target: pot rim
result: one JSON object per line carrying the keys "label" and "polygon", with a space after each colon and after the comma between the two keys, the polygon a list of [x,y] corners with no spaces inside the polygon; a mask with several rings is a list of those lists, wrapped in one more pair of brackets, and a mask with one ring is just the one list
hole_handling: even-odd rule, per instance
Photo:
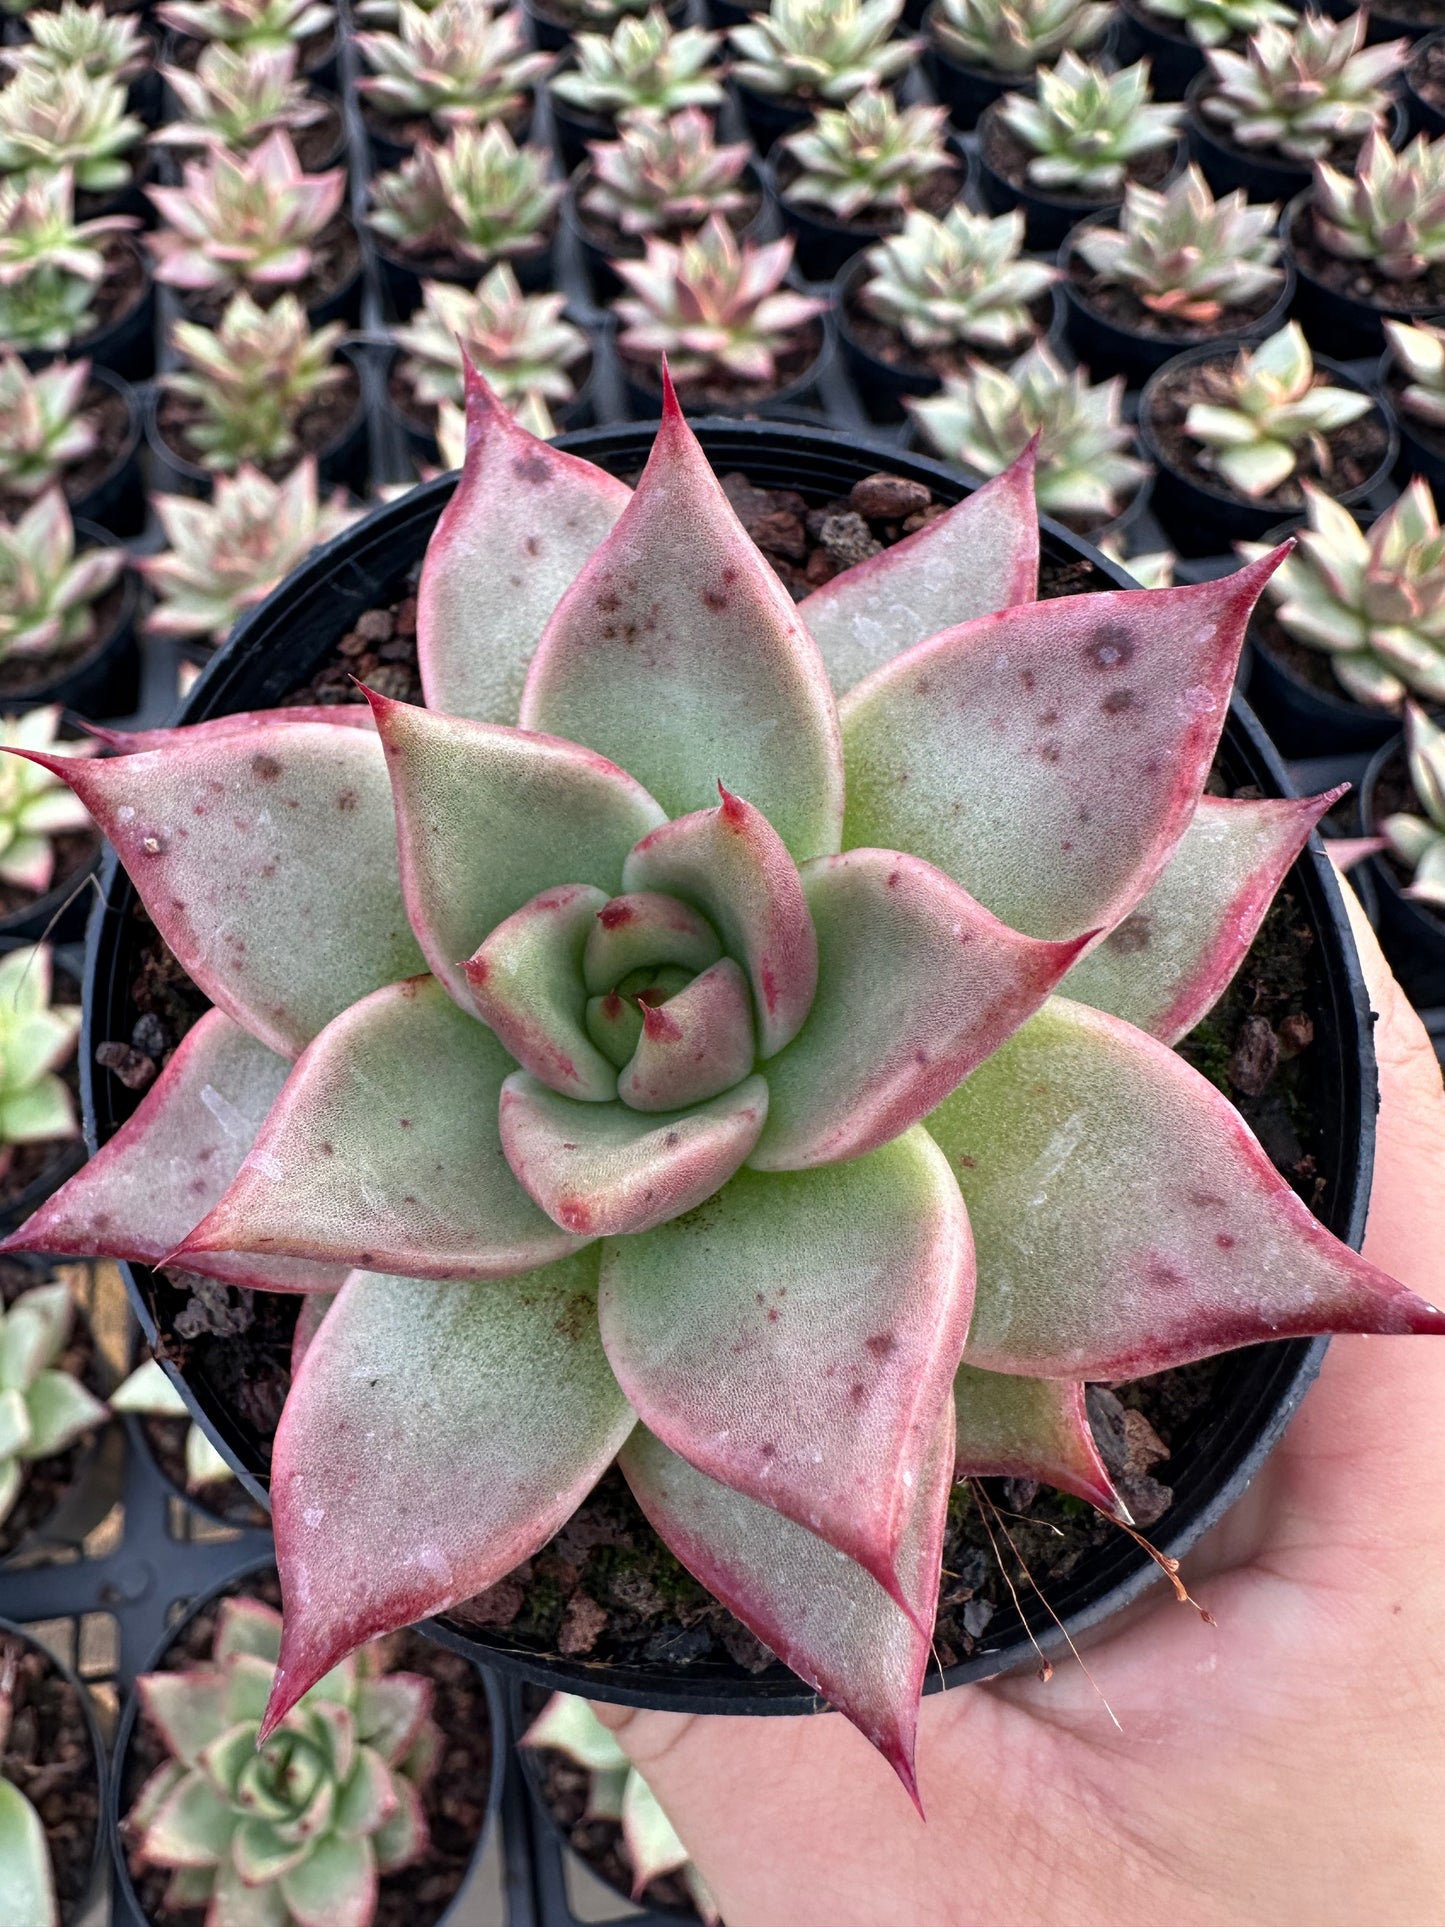
{"label": "pot rim", "polygon": [[59,1658],[32,1633],[8,1618],[0,1617],[0,1637],[12,1638],[40,1653],[77,1697],[83,1710],[98,1787],[98,1811],[86,1885],[80,1897],[62,1917],[66,1927],[76,1927],[95,1894],[99,1872],[105,1858],[110,1826],[111,1797],[109,1763],[89,1691],[71,1666]]}

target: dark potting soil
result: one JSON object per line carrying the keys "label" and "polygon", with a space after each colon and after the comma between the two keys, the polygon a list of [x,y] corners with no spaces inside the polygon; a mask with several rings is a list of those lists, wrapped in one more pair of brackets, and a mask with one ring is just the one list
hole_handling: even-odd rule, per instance
{"label": "dark potting soil", "polygon": [[[310,247],[312,266],[302,281],[283,287],[249,289],[260,306],[270,306],[285,293],[292,293],[309,310],[325,302],[349,284],[360,271],[362,259],[360,240],[347,212],[339,210]],[[232,290],[210,290],[185,293],[179,299],[186,315],[208,327],[216,327],[231,297]]]}
{"label": "dark potting soil", "polygon": [[[129,235],[121,234],[111,238],[104,246],[104,271],[90,306],[94,323],[88,333],[94,334],[110,327],[132,311],[144,296],[147,278],[146,264],[136,243]],[[72,345],[83,348],[83,339]]]}
{"label": "dark potting soil", "polygon": [[[626,233],[612,222],[583,206],[582,196],[591,183],[591,168],[584,164],[574,176],[574,204],[577,221],[589,242],[609,258],[639,259],[646,252],[643,236]],[[738,184],[738,192],[744,196],[742,204],[724,217],[734,234],[740,236],[757,218],[762,208],[762,194],[748,187],[745,177]],[[675,244],[693,230],[683,228],[660,231],[659,238]]]}
{"label": "dark potting soil", "polygon": [[[65,495],[72,504],[83,498],[111,473],[126,451],[132,427],[131,410],[124,396],[99,381],[91,381],[84,392],[80,411],[82,418],[88,418],[96,433],[96,445],[88,455],[63,469],[59,478]],[[0,514],[13,521],[38,498],[6,489],[0,491]]]}
{"label": "dark potting soil", "polygon": [[[420,1790],[430,1836],[428,1852],[421,1860],[381,1880],[373,1927],[432,1927],[451,1903],[463,1883],[486,1818],[492,1761],[493,1735],[481,1676],[467,1660],[415,1634],[402,1632],[383,1641],[388,1669],[425,1675],[433,1684],[432,1717],[443,1733],[443,1743],[433,1774]],[[125,1758],[117,1766],[122,1775],[120,1809],[128,1815],[149,1775],[170,1756],[143,1718],[137,1720]],[[155,1671],[184,1671],[210,1660],[220,1599],[200,1611],[162,1656]],[[161,1869],[138,1869],[131,1859],[132,1880],[146,1920],[157,1927],[197,1927],[202,1909],[168,1909],[163,1902],[170,1875]],[[224,1589],[224,1596],[244,1595],[280,1608],[280,1589],[273,1572],[240,1579]]]}
{"label": "dark potting soil", "polygon": [[[298,70],[303,74],[312,73],[332,59],[337,51],[338,37],[335,27],[327,27],[303,39],[299,49]],[[170,63],[190,72],[197,67],[201,56],[210,42],[198,37],[172,34],[166,54]]]}
{"label": "dark potting soil", "polygon": [[[1262,162],[1283,168],[1293,168],[1309,174],[1314,163],[1299,160],[1273,145],[1263,144],[1247,146],[1231,138],[1227,124],[1204,112],[1204,102],[1213,96],[1214,89],[1203,87],[1191,100],[1199,123],[1210,139],[1245,163]],[[1333,143],[1322,159],[1325,163],[1346,174],[1353,173],[1366,136],[1358,135]]]}
{"label": "dark potting soil", "polygon": [[[1219,493],[1234,495],[1226,479],[1206,463],[1208,451],[1185,432],[1184,425],[1190,406],[1197,401],[1229,405],[1232,356],[1222,350],[1220,359],[1193,364],[1162,375],[1150,398],[1150,423],[1162,454],[1169,466],[1196,484]],[[1378,471],[1390,444],[1380,409],[1374,409],[1324,438],[1329,464],[1321,465],[1311,444],[1301,447],[1296,471],[1277,488],[1252,500],[1259,506],[1279,509],[1283,515],[1301,510],[1305,501],[1300,481],[1310,479],[1331,495],[1342,496],[1365,483]],[[1328,385],[1331,377],[1318,371],[1314,386]]]}
{"label": "dark potting soil", "polygon": [[1434,264],[1418,277],[1391,279],[1374,262],[1346,259],[1331,252],[1318,241],[1307,206],[1296,212],[1289,229],[1290,244],[1300,270],[1337,293],[1388,312],[1433,313],[1445,307],[1445,264]]}
{"label": "dark potting soil", "polygon": [[1149,309],[1131,288],[1104,280],[1075,251],[1070,254],[1068,271],[1071,283],[1086,306],[1115,325],[1143,336],[1176,343],[1181,350],[1203,344],[1220,335],[1243,331],[1266,315],[1281,293],[1282,282],[1260,294],[1248,304],[1222,310],[1212,322],[1185,321],[1175,315],[1161,314]]}
{"label": "dark potting soil", "polygon": [[[76,1483],[95,1437],[89,1433],[59,1454],[25,1463],[23,1481],[14,1506],[0,1526],[0,1558],[6,1558],[20,1547],[29,1535],[45,1525]],[[88,1322],[77,1312],[69,1344],[56,1366],[76,1377],[98,1398],[105,1398],[110,1388]],[[25,1292],[45,1282],[46,1271],[0,1255],[0,1302],[7,1308]]]}
{"label": "dark potting soil", "polygon": [[140,1423],[151,1451],[163,1475],[181,1496],[227,1524],[236,1527],[266,1527],[270,1517],[235,1479],[227,1479],[208,1484],[193,1493],[187,1488],[186,1443],[190,1421],[179,1417],[141,1415]]}
{"label": "dark potting soil", "polygon": [[[361,402],[361,386],[358,372],[348,361],[339,362],[343,378],[305,406],[292,425],[298,446],[289,456],[262,465],[265,473],[276,482],[288,474],[305,454],[319,454],[344,434]],[[191,430],[204,415],[202,405],[193,398],[165,390],[157,407],[156,425],[162,439],[177,458],[197,466],[205,467],[203,452],[191,441]]]}
{"label": "dark potting soil", "polygon": [[8,655],[0,663],[0,702],[12,696],[24,696],[38,687],[51,683],[98,652],[112,639],[128,594],[126,576],[123,571],[121,576],[92,606],[90,625],[76,642],[34,656]]}
{"label": "dark potting soil", "polygon": [[39,893],[0,879],[0,920],[29,910],[37,901],[39,896],[61,888],[88,868],[99,853],[101,842],[99,832],[92,828],[63,832],[49,838],[56,858],[52,882],[45,893]]}
{"label": "dark potting soil", "polygon": [[[1373,798],[1374,831],[1378,832],[1383,821],[1393,813],[1407,812],[1421,817],[1426,813],[1411,781],[1406,756],[1402,746],[1398,743],[1383,762],[1375,783]],[[1380,853],[1380,861],[1387,866],[1401,890],[1407,889],[1413,881],[1413,872],[1388,849]],[[1436,906],[1418,899],[1411,899],[1412,905],[1445,933],[1445,915]]]}
{"label": "dark potting soil", "polygon": [[[1073,194],[1052,188],[1045,190],[1035,187],[1028,178],[1028,166],[1036,152],[1017,136],[992,107],[980,120],[981,153],[990,168],[1020,192],[1087,209],[1122,200],[1124,192]],[[1171,141],[1159,149],[1143,154],[1129,165],[1126,181],[1151,188],[1161,186],[1174,166],[1178,149]]]}
{"label": "dark potting soil", "polygon": [[[895,234],[903,228],[906,208],[869,204],[845,220],[834,214],[824,204],[805,201],[791,202],[804,217],[833,223],[845,229],[865,230],[871,233]],[[963,187],[963,169],[951,163],[925,177],[910,198],[909,205],[939,218],[955,203]],[[778,193],[785,201],[789,199],[789,189],[802,173],[802,166],[790,152],[782,151],[773,171]]]}
{"label": "dark potting soil", "polygon": [[1342,702],[1354,703],[1354,699],[1334,675],[1329,652],[1308,647],[1289,634],[1280,623],[1274,610],[1260,605],[1251,621],[1251,638],[1254,644],[1313,688]]}
{"label": "dark potting soil", "polygon": [[[70,1921],[89,1884],[101,1814],[101,1790],[89,1723],[79,1694],[47,1654],[34,1644],[11,1637],[0,1637],[0,1668],[14,1666],[13,1717],[0,1754],[0,1777],[14,1784],[33,1804],[44,1826],[56,1892],[63,1920]],[[16,1921],[6,1927],[26,1927]]]}
{"label": "dark potting soil", "polygon": [[[398,358],[393,364],[388,377],[388,396],[394,411],[419,432],[436,435],[439,411],[436,402],[421,402],[416,396],[414,381],[405,358]],[[567,371],[574,388],[574,395],[580,393],[590,378],[592,369],[592,356],[589,349]],[[565,409],[569,404],[553,403],[554,412],[559,408]]]}
{"label": "dark potting soil", "polygon": [[449,245],[445,236],[435,229],[411,242],[402,242],[370,230],[372,245],[384,257],[403,265],[422,280],[437,279],[474,287],[492,266],[504,258],[515,265],[543,254],[555,238],[558,217],[554,212],[537,235],[529,237],[525,248],[484,255],[474,255]]}
{"label": "dark potting soil", "polygon": [[[966,374],[971,360],[982,360],[1002,366],[1012,362],[1032,345],[1032,337],[1025,337],[1007,348],[965,341],[921,349],[906,340],[896,328],[872,313],[865,304],[862,282],[851,285],[843,303],[848,331],[862,349],[879,361],[912,374],[932,374],[941,380]],[[1053,310],[1052,294],[1048,290],[1027,308],[1034,337],[1041,337],[1048,332]]]}
{"label": "dark potting soil", "polygon": [[[767,401],[797,381],[820,355],[824,339],[821,321],[814,319],[790,333],[775,358],[775,375],[771,381],[749,380],[723,373],[692,379],[675,378],[676,392],[685,405],[745,406]],[[618,350],[629,376],[639,387],[660,400],[661,392],[655,383],[656,357],[635,358]]]}
{"label": "dark potting soil", "polygon": [[[382,112],[369,95],[360,98],[360,110],[366,132],[373,138],[410,150],[423,140],[444,144],[448,136],[447,126],[429,115],[398,117]],[[501,118],[518,146],[524,142],[533,113],[532,97],[529,91],[516,109]]]}

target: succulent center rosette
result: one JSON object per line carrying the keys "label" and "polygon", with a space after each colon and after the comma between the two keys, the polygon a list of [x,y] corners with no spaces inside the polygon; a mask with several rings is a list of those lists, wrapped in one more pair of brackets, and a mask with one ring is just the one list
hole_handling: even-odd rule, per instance
{"label": "succulent center rosette", "polygon": [[1170,1049],[1219,996],[1329,797],[1258,801],[1204,795],[1249,611],[1278,554],[1218,582],[1039,603],[1031,452],[948,514],[794,604],[741,527],[668,388],[655,448],[635,491],[512,422],[471,373],[466,468],[429,547],[418,598],[423,708],[372,695],[367,707],[263,712],[129,738],[132,755],[54,764],[109,834],[158,927],[212,1003],[125,1125],[15,1239],[24,1248],[168,1260],[240,1285],[307,1292],[309,1341],[275,1439],[271,1492],[287,1616],[266,1732],[355,1645],[491,1587],[556,1533],[614,1459],[665,1543],[779,1656],[852,1718],[912,1788],[913,1726],[930,1648],[948,1493],[955,1474],[1002,1471],[1042,1478],[1118,1512],[1084,1416],[1083,1380],[1146,1373],[1261,1338],[1334,1330],[1442,1330],[1440,1314],[1331,1237],[1281,1179],[1230,1104]]}

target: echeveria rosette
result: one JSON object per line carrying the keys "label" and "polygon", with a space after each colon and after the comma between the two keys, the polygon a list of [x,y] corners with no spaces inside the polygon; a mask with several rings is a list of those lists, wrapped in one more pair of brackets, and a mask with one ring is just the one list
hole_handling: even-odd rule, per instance
{"label": "echeveria rosette", "polygon": [[1445,1329],[1441,1316],[1329,1236],[1281,1180],[1229,1104],[1169,1049],[1220,994],[1327,799],[1263,802],[1202,799],[1249,611],[1277,556],[1217,583],[1038,603],[1031,455],[913,536],[794,605],[739,525],[671,394],[637,492],[521,430],[471,376],[467,465],[430,546],[418,597],[424,709],[373,696],[368,712],[263,712],[140,737],[131,755],[63,769],[112,838],[164,937],[214,1003],[126,1125],[17,1237],[25,1247],[162,1258],[262,1287],[339,1293],[308,1344],[275,1440],[272,1500],[288,1616],[271,1722],[360,1641],[486,1590],[551,1537],[614,1459],[673,1552],[799,1674],[842,1708],[912,1785],[913,1731],[935,1609],[946,1499],[956,1473],[1026,1473],[1118,1510],[1083,1413],[1082,1380],[1155,1370],[1273,1334]]}

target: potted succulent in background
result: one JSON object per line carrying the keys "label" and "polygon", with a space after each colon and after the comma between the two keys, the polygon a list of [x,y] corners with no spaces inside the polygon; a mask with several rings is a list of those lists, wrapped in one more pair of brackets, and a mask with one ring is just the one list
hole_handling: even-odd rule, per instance
{"label": "potted succulent in background", "polygon": [[136,18],[108,10],[104,4],[82,5],[76,0],[65,0],[53,10],[25,6],[21,26],[26,37],[0,51],[0,59],[15,72],[27,67],[58,74],[75,67],[91,77],[129,82],[127,103],[132,112],[148,120],[159,102],[152,69],[153,43]]}
{"label": "potted succulent in background", "polygon": [[[575,35],[583,31],[611,33],[625,16],[646,14],[661,4],[661,0],[522,0],[523,10],[530,22],[534,40],[539,48],[552,53],[564,50],[570,45]],[[671,26],[682,27],[688,15],[687,0],[667,0],[661,8]]]}
{"label": "potted succulent in background", "polygon": [[525,140],[531,122],[534,88],[553,65],[552,55],[531,49],[521,9],[514,6],[496,12],[490,0],[442,0],[429,11],[409,0],[400,0],[395,31],[359,33],[355,44],[369,70],[357,83],[375,166],[397,165],[419,138],[441,139],[455,125],[482,125],[499,118],[519,140]]}
{"label": "potted succulent in background", "polygon": [[1445,328],[1409,325],[1386,319],[1383,324],[1387,345],[1380,367],[1379,385],[1394,413],[1401,444],[1401,471],[1426,476],[1438,499],[1445,495]]}
{"label": "potted succulent in background", "polygon": [[1368,389],[1335,362],[1313,357],[1299,324],[1292,321],[1265,342],[1233,352],[1211,346],[1189,351],[1164,364],[1150,379],[1139,401],[1140,444],[1157,466],[1153,504],[1167,531],[1185,554],[1223,553],[1236,540],[1262,537],[1273,524],[1304,505],[1301,481],[1312,480],[1344,504],[1362,501],[1389,476],[1398,447],[1393,427]]}
{"label": "potted succulent in background", "polygon": [[797,267],[809,280],[829,280],[859,249],[902,227],[905,214],[914,206],[941,215],[960,195],[964,172],[943,142],[944,109],[925,105],[900,108],[890,94],[868,87],[853,95],[844,108],[821,108],[809,124],[781,138],[770,157],[772,180],[785,226],[795,239]]}
{"label": "potted succulent in background", "polygon": [[642,18],[624,17],[610,36],[584,33],[548,83],[558,148],[565,169],[569,172],[584,163],[590,144],[617,139],[623,118],[643,110],[667,115],[686,107],[716,109],[724,98],[721,82],[712,64],[720,42],[719,36],[698,28],[673,29],[661,9],[655,7]]}
{"label": "potted succulent in background", "polygon": [[941,220],[920,210],[909,211],[900,235],[882,241],[840,278],[834,292],[834,321],[855,383],[869,408],[885,420],[899,416],[903,397],[934,394],[947,374],[963,375],[971,356],[1014,359],[1026,341],[1046,331],[1053,312],[1052,289],[1059,275],[1049,264],[1021,255],[1025,222],[1019,210],[989,218],[957,202]]}
{"label": "potted succulent in background", "polygon": [[97,215],[140,211],[137,163],[131,156],[147,131],[141,121],[127,112],[124,84],[104,76],[93,77],[74,65],[56,73],[34,65],[23,65],[0,89],[0,174],[34,179],[68,168],[80,199],[81,213]]}
{"label": "potted succulent in background", "polygon": [[1067,51],[1093,52],[1110,27],[1111,8],[1095,0],[992,0],[934,0],[922,15],[927,42],[925,63],[936,92],[957,127],[972,130],[985,108],[1007,92],[1033,90],[1035,71]]}
{"label": "potted succulent in background", "polygon": [[147,1357],[114,1389],[108,1401],[111,1412],[133,1420],[148,1452],[179,1497],[226,1526],[265,1526],[267,1515],[235,1479],[233,1471],[199,1425],[195,1423],[180,1392],[155,1359]]}
{"label": "potted succulent in background", "polygon": [[80,355],[129,379],[144,378],[153,368],[153,293],[148,267],[132,236],[137,220],[126,214],[76,221],[73,180],[67,168],[53,174],[21,182],[0,179],[0,338],[20,349],[29,366],[37,366],[64,352]]}
{"label": "potted succulent in background", "polygon": [[903,74],[921,50],[921,40],[894,36],[903,0],[771,0],[771,4],[728,33],[733,54],[731,82],[758,153],[766,153],[778,137],[805,123],[820,105],[842,105],[865,86],[881,87]]}
{"label": "potted succulent in background", "polygon": [[1266,24],[1289,26],[1296,20],[1296,10],[1282,0],[1123,0],[1120,9],[1120,52],[1125,59],[1149,58],[1153,89],[1160,99],[1182,99],[1193,79],[1205,69],[1205,48],[1225,46],[1239,53],[1249,38]]}
{"label": "potted succulent in background", "polygon": [[1445,27],[1438,27],[1415,42],[1404,72],[1404,84],[1412,130],[1434,136],[1445,133]]}
{"label": "potted succulent in background", "polygon": [[307,172],[335,167],[342,155],[345,137],[339,100],[316,90],[298,73],[295,46],[246,52],[220,43],[206,48],[194,70],[170,66],[160,70],[180,110],[180,117],[154,131],[150,143],[156,148],[203,149],[218,145],[234,152],[250,152],[274,132],[283,131],[291,138],[300,166]]}
{"label": "potted succulent in background", "polygon": [[121,378],[82,359],[29,371],[20,356],[7,349],[0,353],[0,514],[12,516],[33,498],[58,482],[75,516],[123,535],[137,535],[144,523],[145,500],[138,462],[139,406],[133,391]]}
{"label": "potted succulent in background", "polygon": [[207,44],[220,43],[246,53],[296,47],[302,72],[326,85],[336,77],[336,9],[325,0],[162,0],[154,9],[159,20],[177,37],[170,49],[172,59],[181,65],[195,66]]}
{"label": "potted succulent in background", "polygon": [[1370,859],[1382,909],[1382,938],[1412,995],[1423,1004],[1445,999],[1445,731],[1413,702],[1405,711],[1405,734],[1378,750],[1359,792],[1361,833],[1383,837],[1386,850]]}
{"label": "potted succulent in background", "polygon": [[1119,524],[1141,512],[1147,499],[1148,466],[1133,454],[1133,433],[1122,417],[1124,386],[1122,377],[1091,385],[1085,368],[1064,369],[1044,344],[1038,343],[1005,370],[975,359],[963,375],[948,377],[939,395],[909,403],[914,417],[930,446],[980,480],[1003,472],[1037,436],[1035,486],[1039,509],[1091,539],[1119,532]]}
{"label": "potted succulent in background", "polygon": [[[0,1314],[0,1406],[5,1412],[6,1430],[0,1454],[0,1559],[6,1559],[47,1526],[74,1487],[81,1471],[81,1447],[107,1419],[95,1347],[78,1314],[68,1285],[58,1280],[34,1283],[26,1272],[7,1266],[0,1280],[4,1302]],[[22,1043],[15,1021],[1,1011],[7,1045]],[[0,965],[0,973],[8,972],[5,992],[14,988],[8,957]],[[7,1115],[14,1099],[0,1096],[0,1116]],[[51,1013],[52,1029],[59,1028],[60,1013]],[[36,1035],[44,1013],[29,1026]]]}
{"label": "potted succulent in background", "polygon": [[[5,759],[12,767],[0,773],[0,940],[54,938],[60,941],[83,937],[91,899],[81,884],[99,862],[100,838],[86,810],[49,772],[15,757]],[[57,705],[36,705],[16,715],[0,715],[0,745],[13,748],[33,747],[52,755],[89,755],[97,748],[93,739],[61,737],[62,713]]]}
{"label": "potted succulent in background", "polygon": [[[75,525],[61,489],[53,486],[11,522],[0,517],[0,698],[23,697],[66,704],[81,713],[98,717],[122,714],[133,708],[138,687],[138,664],[133,633],[134,579],[128,574],[126,550],[109,543],[101,531]],[[84,546],[77,555],[77,536]]]}
{"label": "potted succulent in background", "polygon": [[20,1627],[0,1620],[0,1893],[6,1898],[7,1918],[24,1927],[76,1927],[92,1903],[104,1850],[104,1765],[100,1738],[86,1690],[72,1672]]}
{"label": "potted succulent in background", "polygon": [[1152,100],[1146,62],[1114,72],[1067,51],[1053,68],[1039,70],[1035,96],[1010,95],[986,109],[979,121],[979,176],[985,200],[996,212],[1023,207],[1029,245],[1044,250],[1056,249],[1079,218],[1120,204],[1130,182],[1156,186],[1167,180],[1179,164],[1181,108]]}

